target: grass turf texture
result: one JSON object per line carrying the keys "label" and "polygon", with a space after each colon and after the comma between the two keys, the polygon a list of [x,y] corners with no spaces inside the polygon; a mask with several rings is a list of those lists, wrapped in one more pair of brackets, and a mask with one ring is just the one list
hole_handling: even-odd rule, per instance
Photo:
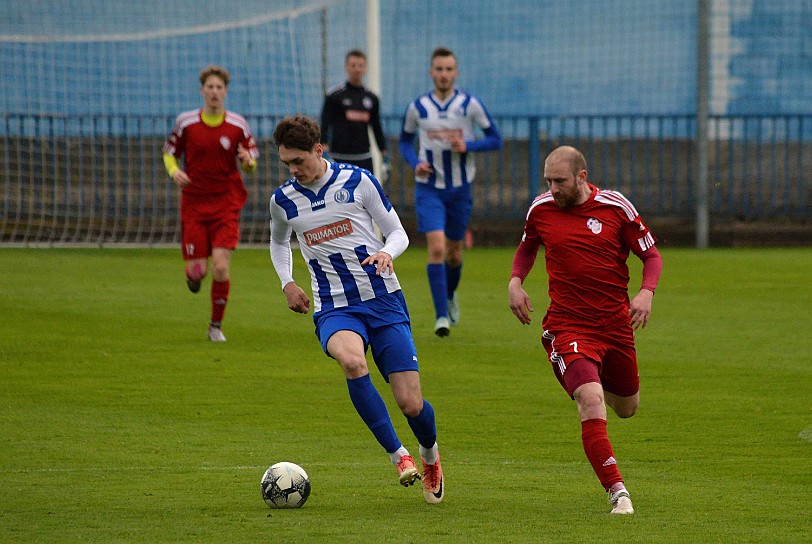
{"label": "grass turf texture", "polygon": [[[462,321],[445,340],[434,336],[423,249],[412,248],[396,262],[413,320],[425,395],[436,408],[448,493],[443,505],[426,506],[418,489],[397,486],[395,470],[352,408],[339,369],[319,351],[311,319],[288,311],[266,251],[241,249],[233,255],[232,290],[224,327],[229,342],[217,346],[206,341],[209,278],[197,296],[186,291],[179,252],[172,250],[0,250],[3,296],[0,300],[0,542],[240,542],[263,541],[330,542],[803,542],[812,531],[812,379],[810,329],[812,251],[800,250],[664,250],[665,267],[649,327],[637,336],[642,385],[640,411],[630,421],[609,417],[609,434],[638,513],[630,517],[609,516],[604,494],[584,457],[575,407],[555,381],[537,337],[547,300],[542,258],[525,284],[535,304],[534,324],[523,328],[507,309],[507,282],[513,250],[476,248],[468,252],[460,294]],[[282,459],[303,465],[311,477],[313,492],[303,510],[271,512],[260,498],[259,481],[266,467]],[[418,446],[379,375],[374,374],[405,445],[416,455]],[[296,277],[306,286],[304,265],[296,254]],[[634,289],[639,283],[639,263],[632,259]]]}

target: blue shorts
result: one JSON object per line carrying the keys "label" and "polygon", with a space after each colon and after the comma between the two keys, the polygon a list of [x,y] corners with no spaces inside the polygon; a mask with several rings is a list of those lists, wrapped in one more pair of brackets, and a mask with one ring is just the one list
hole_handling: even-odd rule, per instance
{"label": "blue shorts", "polygon": [[327,343],[332,335],[341,330],[353,331],[363,338],[365,350],[371,346],[373,359],[381,374],[388,383],[390,374],[405,371],[418,371],[418,363],[416,350],[412,336],[409,313],[401,290],[358,304],[331,309],[314,316],[315,330],[324,351],[328,356]]}
{"label": "blue shorts", "polygon": [[433,231],[442,230],[448,239],[456,241],[463,241],[469,222],[473,204],[473,200],[470,183],[461,187],[449,189],[437,189],[432,186],[421,183],[415,183],[415,208],[417,213],[418,231],[424,233]]}

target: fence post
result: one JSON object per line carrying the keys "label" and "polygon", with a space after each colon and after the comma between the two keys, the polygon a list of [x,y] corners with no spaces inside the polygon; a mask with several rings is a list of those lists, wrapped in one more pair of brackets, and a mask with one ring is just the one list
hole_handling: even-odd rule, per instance
{"label": "fence post", "polygon": [[695,159],[695,167],[696,183],[695,187],[696,205],[696,245],[698,249],[707,249],[709,242],[709,194],[708,171],[708,138],[709,44],[709,0],[697,0],[697,69],[695,143],[696,148]]}
{"label": "fence post", "polygon": [[528,204],[539,194],[540,150],[539,127],[539,119],[537,116],[529,117],[528,124],[528,166],[527,170],[529,178],[529,200]]}

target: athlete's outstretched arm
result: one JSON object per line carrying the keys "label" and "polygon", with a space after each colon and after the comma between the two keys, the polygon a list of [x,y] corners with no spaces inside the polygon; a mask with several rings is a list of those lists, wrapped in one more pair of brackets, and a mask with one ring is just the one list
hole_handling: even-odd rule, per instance
{"label": "athlete's outstretched arm", "polygon": [[534,311],[530,298],[522,286],[524,280],[529,273],[535,261],[540,244],[536,239],[530,241],[525,236],[519,245],[514,256],[511,277],[508,288],[509,290],[509,304],[512,311],[517,318],[521,323],[526,325],[531,323],[530,313]]}
{"label": "athlete's outstretched arm", "polygon": [[650,317],[654,292],[657,286],[662,269],[663,264],[661,255],[655,246],[651,246],[644,252],[639,255],[639,257],[643,263],[642,278],[641,288],[637,295],[631,300],[629,313],[630,319],[630,323],[635,330],[639,328],[645,328]]}
{"label": "athlete's outstretched arm", "polygon": [[163,159],[167,172],[172,180],[176,183],[177,186],[182,188],[190,183],[190,179],[188,176],[180,167],[176,157],[169,153],[163,153]]}
{"label": "athlete's outstretched arm", "polygon": [[484,138],[466,143],[467,151],[472,152],[499,150],[502,146],[502,137],[494,125],[492,125],[483,131],[485,136]]}
{"label": "athlete's outstretched arm", "polygon": [[271,230],[270,243],[270,253],[273,266],[281,282],[282,288],[285,295],[289,309],[298,313],[306,314],[310,308],[310,301],[306,294],[295,282],[292,275],[293,267],[293,261],[290,240],[292,229],[284,219],[284,213],[278,205],[271,199],[271,217],[270,226]]}
{"label": "athlete's outstretched arm", "polygon": [[401,155],[414,170],[420,162],[414,146],[414,141],[415,133],[408,133],[404,131],[401,134],[399,138],[399,148]]}

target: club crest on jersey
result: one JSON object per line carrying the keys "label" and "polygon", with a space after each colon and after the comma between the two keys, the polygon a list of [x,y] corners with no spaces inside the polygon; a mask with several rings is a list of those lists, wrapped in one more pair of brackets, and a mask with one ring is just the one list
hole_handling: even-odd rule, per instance
{"label": "club crest on jersey", "polygon": [[334,198],[337,203],[344,203],[348,202],[350,198],[350,194],[348,190],[342,188],[335,192]]}
{"label": "club crest on jersey", "polygon": [[335,223],[322,226],[303,233],[305,242],[308,246],[312,246],[320,244],[324,242],[352,234],[353,230],[351,220],[345,219]]}
{"label": "club crest on jersey", "polygon": [[586,226],[595,234],[601,233],[603,225],[600,221],[594,218],[591,218],[587,220]]}
{"label": "club crest on jersey", "polygon": [[226,150],[230,149],[231,145],[231,142],[229,138],[225,136],[221,136],[220,141],[222,147]]}

